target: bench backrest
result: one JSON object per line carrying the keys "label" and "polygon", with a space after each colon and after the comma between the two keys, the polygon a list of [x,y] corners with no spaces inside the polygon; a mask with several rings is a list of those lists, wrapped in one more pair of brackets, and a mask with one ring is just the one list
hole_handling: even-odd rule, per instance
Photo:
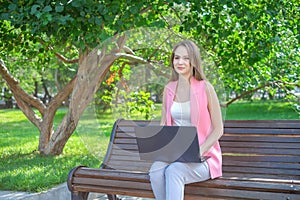
{"label": "bench backrest", "polygon": [[[223,156],[223,168],[224,176],[228,176],[249,177],[254,178],[256,177],[275,178],[279,176],[289,179],[296,176],[300,177],[300,120],[227,120],[224,124],[224,134],[220,140]],[[111,139],[107,153],[101,168],[110,168],[120,170],[142,172],[148,172],[152,163],[144,161],[139,158],[134,126],[140,125],[154,124],[159,125],[159,121],[117,120],[114,125],[111,135]]]}

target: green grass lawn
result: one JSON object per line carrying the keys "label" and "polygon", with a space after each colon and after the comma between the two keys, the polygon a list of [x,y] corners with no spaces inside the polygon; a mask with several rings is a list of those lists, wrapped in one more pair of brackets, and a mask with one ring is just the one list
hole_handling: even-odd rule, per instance
{"label": "green grass lawn", "polygon": [[[74,133],[68,141],[65,147],[62,155],[54,157],[52,156],[47,157],[40,155],[36,152],[38,144],[39,134],[37,128],[30,123],[20,110],[0,110],[0,122],[1,126],[0,133],[0,156],[1,160],[0,165],[0,190],[12,190],[36,192],[45,190],[66,181],[68,173],[72,168],[78,165],[85,165],[93,167],[99,167],[100,161],[90,154],[77,133]],[[56,124],[61,119],[64,113],[66,113],[66,109],[62,109],[57,113]]]}
{"label": "green grass lawn", "polygon": [[[102,115],[99,123],[101,127],[99,131],[93,126],[95,130],[91,130],[87,124],[80,125],[78,129],[71,137],[65,146],[63,154],[55,157],[51,156],[44,156],[40,155],[36,152],[38,144],[39,134],[38,130],[28,121],[21,111],[12,109],[13,110],[0,110],[0,154],[1,158],[0,167],[0,190],[13,190],[35,192],[46,190],[66,181],[69,171],[74,167],[78,165],[85,165],[91,167],[99,167],[107,148],[111,127],[115,119],[108,114]],[[245,102],[241,102],[230,105],[226,110],[226,119],[299,119],[299,115],[289,103],[279,102],[255,102],[249,103]],[[68,110],[62,107],[58,112],[55,118],[55,127],[59,123],[64,115]],[[87,120],[86,122],[92,123]]]}
{"label": "green grass lawn", "polygon": [[299,115],[299,111],[297,112],[295,107],[290,104],[292,103],[286,102],[272,102],[268,101],[264,102],[253,102],[251,103],[247,102],[243,102],[235,103],[229,106],[226,110],[226,119],[228,120],[232,119],[245,120],[252,120],[250,119],[259,120],[266,120],[271,119],[269,120],[291,119],[300,119]]}

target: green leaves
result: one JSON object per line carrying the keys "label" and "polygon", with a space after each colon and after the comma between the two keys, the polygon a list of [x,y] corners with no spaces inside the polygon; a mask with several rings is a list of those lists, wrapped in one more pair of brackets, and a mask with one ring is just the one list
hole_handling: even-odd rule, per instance
{"label": "green leaves", "polygon": [[59,4],[55,6],[55,12],[59,13],[62,12],[63,12],[64,8],[64,6]]}
{"label": "green leaves", "polygon": [[43,12],[48,12],[52,11],[52,7],[48,5],[44,7],[42,11]]}
{"label": "green leaves", "polygon": [[31,7],[31,11],[30,14],[32,15],[36,15],[36,17],[39,13],[40,15],[40,6],[38,5],[34,5]]}
{"label": "green leaves", "polygon": [[182,30],[189,30],[194,31],[194,37],[202,44],[206,50],[211,50],[215,56],[217,65],[220,66],[224,74],[224,81],[228,91],[234,90],[237,94],[260,86],[275,80],[283,80],[290,84],[298,80],[293,78],[295,73],[300,73],[295,66],[299,66],[299,49],[300,6],[298,1],[289,1],[285,0],[279,1],[257,1],[253,0],[247,1],[202,1],[196,4],[191,4],[190,11],[192,15],[188,15],[184,18]]}
{"label": "green leaves", "polygon": [[137,118],[140,118],[140,115],[144,116],[146,120],[152,119],[151,118],[151,114],[154,109],[155,109],[154,104],[154,103],[150,98],[150,93],[142,91],[137,91],[139,92],[132,92],[126,97],[129,99],[131,99],[125,104],[127,104],[129,111],[129,113],[133,116],[138,115],[139,117]]}

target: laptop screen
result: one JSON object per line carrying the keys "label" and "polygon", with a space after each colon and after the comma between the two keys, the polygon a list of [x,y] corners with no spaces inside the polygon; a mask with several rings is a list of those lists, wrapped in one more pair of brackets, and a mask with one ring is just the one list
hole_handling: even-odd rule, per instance
{"label": "laptop screen", "polygon": [[135,127],[137,142],[140,158],[143,160],[159,161],[172,162],[178,161],[179,162],[200,162],[199,153],[199,145],[198,140],[197,131],[196,127],[190,126],[150,126],[139,126]]}

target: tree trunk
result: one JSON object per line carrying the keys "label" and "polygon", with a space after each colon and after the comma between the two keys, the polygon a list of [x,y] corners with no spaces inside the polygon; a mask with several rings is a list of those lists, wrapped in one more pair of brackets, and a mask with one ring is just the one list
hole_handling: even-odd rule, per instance
{"label": "tree trunk", "polygon": [[81,115],[90,102],[92,101],[95,93],[110,67],[113,63],[117,57],[116,54],[105,54],[105,51],[99,54],[97,49],[87,55],[83,55],[80,59],[79,67],[77,75],[78,78],[76,79],[74,89],[72,94],[68,112],[59,126],[43,150],[44,154],[58,155],[62,153],[64,147],[69,138],[75,130]]}
{"label": "tree trunk", "polygon": [[[74,131],[83,112],[87,106],[93,99],[95,93],[114,61],[120,57],[130,58],[123,54],[118,54],[122,49],[126,37],[120,37],[116,42],[117,46],[108,53],[105,46],[100,53],[98,49],[93,50],[90,54],[87,53],[80,55],[79,64],[79,68],[76,76],[51,100],[47,106],[39,99],[26,93],[20,86],[18,81],[10,74],[2,60],[0,60],[0,73],[10,88],[16,100],[18,105],[27,118],[39,129],[40,133],[38,151],[45,155],[57,155],[61,154],[66,143]],[[69,110],[55,131],[53,129],[53,122],[56,111],[61,105],[63,101],[67,99],[71,95]],[[41,113],[41,118],[34,112],[33,108],[35,108]],[[138,59],[135,56],[134,59]]]}

